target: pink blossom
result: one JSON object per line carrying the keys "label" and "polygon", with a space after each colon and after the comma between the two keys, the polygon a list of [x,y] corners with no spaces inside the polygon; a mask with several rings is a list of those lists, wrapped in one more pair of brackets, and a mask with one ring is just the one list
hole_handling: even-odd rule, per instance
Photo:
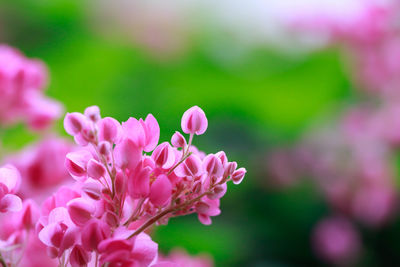
{"label": "pink blossom", "polygon": [[361,246],[358,233],[352,224],[346,219],[338,217],[333,217],[322,220],[317,225],[313,235],[314,248],[321,258],[335,264],[349,264],[356,260],[361,248]]}
{"label": "pink blossom", "polygon": [[186,111],[183,115],[181,123],[181,126],[184,133],[191,134],[201,135],[205,132],[208,126],[208,121],[203,110],[197,106],[194,106]]}
{"label": "pink blossom", "polygon": [[44,97],[42,94],[47,82],[47,71],[45,65],[40,61],[27,58],[17,50],[5,45],[0,45],[0,92],[1,96],[0,105],[0,124],[7,125],[22,121],[27,123],[30,128],[34,130],[39,130],[49,126],[50,123],[61,115],[62,109],[60,104]]}

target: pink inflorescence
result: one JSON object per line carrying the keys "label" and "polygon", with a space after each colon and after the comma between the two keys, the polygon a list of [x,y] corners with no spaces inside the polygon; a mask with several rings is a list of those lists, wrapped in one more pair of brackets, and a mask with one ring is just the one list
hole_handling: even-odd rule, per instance
{"label": "pink inflorescence", "polygon": [[211,225],[211,217],[220,214],[220,198],[224,196],[227,190],[227,182],[240,183],[247,172],[244,168],[237,168],[237,162],[229,162],[225,153],[205,154],[192,145],[194,135],[201,135],[207,130],[208,122],[203,110],[196,106],[185,112],[182,119],[182,131],[190,136],[188,140],[178,131],[172,136],[171,143],[167,142],[159,143],[160,128],[155,118],[150,114],[144,119],[130,118],[122,124],[110,117],[101,118],[99,108],[93,106],[86,109],[84,113],[68,113],[64,120],[65,129],[81,148],[67,154],[65,160],[66,169],[76,181],[69,187],[62,187],[45,201],[36,228],[39,238],[47,248],[47,254],[52,258],[58,258],[61,266],[83,266],[106,263],[110,266],[149,266],[157,262],[158,246],[144,231],[155,224],[166,224],[170,218],[196,213],[201,223]]}
{"label": "pink inflorescence", "polygon": [[41,61],[29,59],[25,57],[20,52],[15,49],[5,45],[0,45],[0,125],[9,125],[21,121],[26,122],[31,129],[38,130],[45,128],[55,119],[61,116],[62,108],[60,104],[43,96],[42,94],[47,82],[47,70],[45,66]]}

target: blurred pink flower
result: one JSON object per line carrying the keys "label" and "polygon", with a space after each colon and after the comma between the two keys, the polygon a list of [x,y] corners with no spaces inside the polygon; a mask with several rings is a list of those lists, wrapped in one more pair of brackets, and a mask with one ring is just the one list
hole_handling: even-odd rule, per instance
{"label": "blurred pink flower", "polygon": [[361,249],[361,245],[358,233],[354,226],[347,219],[340,217],[331,217],[322,220],[317,225],[314,230],[312,239],[314,248],[317,254],[323,259],[331,263],[343,265],[353,264],[359,255]]}
{"label": "blurred pink flower", "polygon": [[28,124],[31,129],[38,130],[45,128],[54,120],[60,117],[62,109],[60,104],[43,96],[43,91],[47,83],[47,70],[45,66],[41,61],[29,59],[25,57],[20,52],[15,49],[5,45],[0,45],[0,93],[2,97],[0,99],[0,125],[7,125],[22,121]]}

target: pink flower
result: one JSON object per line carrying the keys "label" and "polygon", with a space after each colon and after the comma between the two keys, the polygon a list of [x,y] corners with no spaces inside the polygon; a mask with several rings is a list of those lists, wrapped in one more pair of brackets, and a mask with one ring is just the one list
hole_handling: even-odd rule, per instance
{"label": "pink flower", "polygon": [[37,60],[28,59],[17,50],[5,45],[0,45],[0,95],[2,96],[0,100],[0,124],[6,125],[13,124],[20,121],[26,122],[31,129],[35,130],[39,130],[49,126],[49,124],[61,115],[62,109],[60,104],[44,97],[42,92],[47,82],[47,71],[45,65],[41,62]]}
{"label": "pink flower", "polygon": [[181,123],[181,126],[184,133],[191,134],[201,135],[202,134],[206,131],[208,124],[208,123],[207,119],[203,110],[197,106],[194,106],[186,111],[183,115]]}
{"label": "pink flower", "polygon": [[318,223],[314,231],[313,240],[314,248],[320,257],[332,263],[339,264],[347,264],[351,263],[356,259],[361,247],[358,233],[351,223],[346,219],[338,217],[334,217],[325,219]]}
{"label": "pink flower", "polygon": [[22,202],[20,198],[14,194],[17,190],[19,186],[21,178],[19,173],[16,168],[11,165],[6,165],[0,168],[0,212],[6,212],[11,211],[15,212],[22,209]]}

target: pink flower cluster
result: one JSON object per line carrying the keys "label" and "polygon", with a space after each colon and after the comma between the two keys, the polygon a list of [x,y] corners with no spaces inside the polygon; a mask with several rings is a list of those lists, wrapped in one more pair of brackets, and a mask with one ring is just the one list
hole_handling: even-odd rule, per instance
{"label": "pink flower cluster", "polygon": [[207,130],[208,123],[204,112],[196,105],[185,112],[182,118],[182,131],[190,136],[188,142],[181,133],[177,132],[171,137],[171,143],[165,142],[158,144],[160,131],[157,121],[151,114],[144,119],[130,118],[121,124],[111,117],[101,118],[99,108],[94,106],[86,109],[84,113],[70,113],[65,116],[64,125],[67,132],[73,136],[76,142],[82,148],[66,154],[65,167],[76,181],[72,186],[62,187],[44,202],[40,218],[36,228],[39,238],[46,246],[49,257],[59,259],[61,265],[82,266],[100,263],[100,265],[107,263],[111,266],[149,266],[157,262],[157,244],[144,232],[155,224],[166,224],[170,218],[195,213],[203,224],[211,224],[211,217],[220,214],[220,198],[227,192],[227,182],[240,183],[247,171],[243,168],[237,169],[237,162],[229,162],[224,152],[208,155],[197,150],[192,144],[194,136],[203,134]]}
{"label": "pink flower cluster", "polygon": [[[42,267],[67,266],[212,266],[212,261],[202,257],[193,258],[184,253],[176,252],[167,257],[158,256],[158,246],[146,233],[155,224],[166,224],[170,218],[195,213],[203,224],[211,224],[211,218],[220,214],[220,198],[227,192],[227,182],[240,183],[246,174],[245,168],[237,168],[237,162],[229,162],[224,152],[207,155],[192,145],[194,136],[203,134],[209,125],[203,110],[196,106],[191,108],[184,113],[181,124],[183,133],[189,136],[188,140],[179,131],[172,135],[171,142],[159,143],[160,130],[157,120],[150,114],[144,119],[130,118],[122,124],[110,117],[101,118],[99,107],[93,106],[86,109],[84,113],[70,113],[65,116],[64,123],[66,132],[73,136],[77,146],[61,138],[45,134],[41,141],[1,160],[6,164],[0,170],[0,265]],[[2,45],[0,52],[0,126],[8,126],[18,122],[26,123],[31,129],[38,130],[47,126],[61,114],[61,105],[42,96],[42,92],[47,82],[47,70],[41,62],[28,59],[12,48]]]}
{"label": "pink flower cluster", "polygon": [[27,59],[18,51],[6,45],[0,45],[0,125],[9,125],[21,121],[26,122],[31,129],[38,130],[45,128],[54,120],[61,116],[62,108],[60,104],[43,96],[42,92],[46,85],[47,81],[47,70],[43,63],[37,60]]}

